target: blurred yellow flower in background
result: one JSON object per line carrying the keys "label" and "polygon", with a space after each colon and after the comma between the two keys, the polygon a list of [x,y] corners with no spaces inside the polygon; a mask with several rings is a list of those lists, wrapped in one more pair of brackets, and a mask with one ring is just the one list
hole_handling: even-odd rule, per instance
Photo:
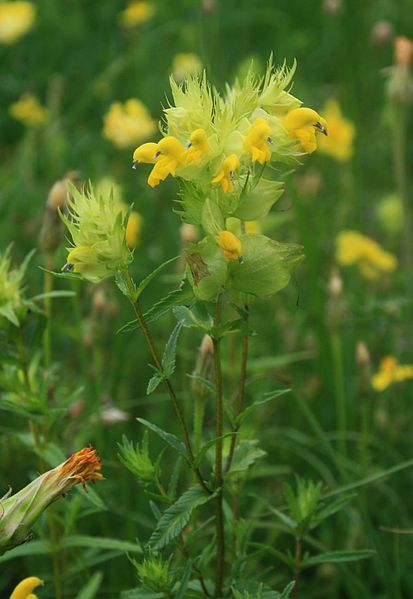
{"label": "blurred yellow flower in background", "polygon": [[30,93],[26,93],[18,100],[9,106],[9,114],[24,125],[30,127],[41,125],[46,121],[47,115],[47,109],[41,105],[36,97]]}
{"label": "blurred yellow flower in background", "polygon": [[6,2],[0,3],[0,44],[11,45],[14,43],[31,29],[35,21],[36,15],[36,6],[30,2],[17,1],[15,2]]}
{"label": "blurred yellow flower in background", "polygon": [[379,244],[373,240],[355,231],[341,231],[337,236],[336,241],[336,258],[340,265],[347,266],[356,264],[364,277],[371,280],[376,279],[382,274],[393,272],[397,265],[397,259],[394,255],[383,250]]}
{"label": "blurred yellow flower in background", "polygon": [[353,123],[349,120],[343,117],[340,106],[336,100],[330,98],[326,103],[322,113],[323,117],[328,121],[328,136],[319,138],[319,151],[330,156],[340,162],[344,162],[350,159],[353,154],[353,142],[355,135],[355,128]]}
{"label": "blurred yellow flower in background", "polygon": [[130,147],[148,137],[156,130],[156,124],[145,105],[139,99],[133,98],[128,100],[123,104],[120,102],[113,103],[104,117],[104,125],[103,134],[105,138],[113,142],[117,147],[122,148]]}
{"label": "blurred yellow flower in background", "polygon": [[37,577],[28,577],[21,581],[15,588],[10,597],[10,599],[37,599],[37,596],[32,593],[35,588],[41,585],[43,585],[43,581]]}
{"label": "blurred yellow flower in background", "polygon": [[404,365],[398,364],[397,360],[391,356],[387,356],[382,359],[379,365],[378,372],[373,375],[371,379],[371,384],[374,390],[379,392],[383,391],[391,385],[391,384],[404,381],[413,378],[413,364]]}
{"label": "blurred yellow flower in background", "polygon": [[126,9],[122,11],[119,15],[119,19],[121,24],[125,27],[133,27],[149,20],[152,18],[155,12],[155,7],[152,3],[138,0],[129,3]]}
{"label": "blurred yellow flower in background", "polygon": [[192,53],[179,53],[174,56],[171,69],[174,79],[178,82],[180,82],[190,75],[199,75],[201,72],[203,67],[202,63],[200,59],[196,54]]}

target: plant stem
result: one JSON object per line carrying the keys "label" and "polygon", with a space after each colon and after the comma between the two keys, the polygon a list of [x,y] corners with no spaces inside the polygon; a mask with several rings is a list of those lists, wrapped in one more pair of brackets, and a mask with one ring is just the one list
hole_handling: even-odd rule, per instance
{"label": "plant stem", "polygon": [[[225,468],[225,474],[229,473],[232,463],[238,436],[239,426],[237,419],[241,413],[243,407],[245,392],[245,384],[246,380],[248,356],[249,342],[249,338],[248,333],[242,337],[242,351],[240,375],[238,392],[236,397],[234,414],[235,418],[235,423],[233,427],[233,434],[231,438],[230,447]],[[249,308],[247,302],[244,307],[246,314],[245,324],[248,329],[249,317]]]}
{"label": "plant stem", "polygon": [[[188,429],[185,422],[183,414],[170,380],[166,377],[164,380],[170,398],[182,430],[183,438],[191,466],[201,486],[205,492],[211,494],[210,490],[207,486],[198,467],[194,465],[194,455]],[[135,302],[131,302],[133,306],[137,320],[144,335],[155,364],[159,371],[163,370],[161,362],[158,355],[150,332],[145,320],[138,300]],[[132,282],[129,273],[125,273],[126,282],[131,286]]]}
{"label": "plant stem", "polygon": [[[220,339],[213,338],[214,356],[214,364],[216,395],[216,422],[215,435],[217,440],[215,447],[215,474],[214,487],[217,494],[215,501],[216,511],[216,531],[217,543],[216,566],[215,593],[216,598],[221,597],[224,577],[225,547],[223,504],[223,455],[223,402],[221,361],[220,350]],[[221,321],[222,301],[222,294],[217,297],[214,326],[218,327]]]}
{"label": "plant stem", "polygon": [[298,596],[299,581],[301,570],[302,543],[301,538],[296,538],[295,550],[294,563],[294,577],[295,585],[292,594],[292,599],[296,599]]}

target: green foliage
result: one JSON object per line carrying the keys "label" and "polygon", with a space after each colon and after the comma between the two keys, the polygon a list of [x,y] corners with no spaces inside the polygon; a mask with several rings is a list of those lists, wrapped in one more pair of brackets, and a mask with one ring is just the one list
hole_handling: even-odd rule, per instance
{"label": "green foliage", "polygon": [[156,482],[158,475],[157,468],[152,462],[149,455],[149,445],[147,431],[145,431],[141,444],[137,442],[135,447],[124,435],[122,445],[118,444],[119,450],[118,456],[121,463],[133,473],[137,475],[140,480],[147,483],[152,483]]}

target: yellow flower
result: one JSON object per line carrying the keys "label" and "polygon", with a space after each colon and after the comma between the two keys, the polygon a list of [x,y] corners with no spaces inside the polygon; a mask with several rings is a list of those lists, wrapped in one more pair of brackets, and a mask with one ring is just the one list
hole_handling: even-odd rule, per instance
{"label": "yellow flower", "polygon": [[271,136],[271,128],[266,120],[260,117],[256,119],[250,128],[246,136],[245,144],[248,151],[251,155],[253,162],[257,161],[263,165],[271,158],[271,152],[268,145],[273,143]]}
{"label": "yellow flower", "polygon": [[132,211],[129,216],[129,217],[126,229],[126,240],[129,248],[133,249],[137,246],[142,225],[142,218],[138,212]]}
{"label": "yellow flower", "polygon": [[174,79],[179,82],[189,75],[199,75],[202,70],[202,63],[200,59],[196,54],[190,53],[179,53],[174,56],[172,66],[172,71]]}
{"label": "yellow flower", "polygon": [[220,231],[218,238],[218,244],[223,251],[226,258],[231,261],[237,259],[242,260],[242,244],[239,238],[235,235],[229,231]]}
{"label": "yellow flower", "polygon": [[47,115],[47,109],[42,106],[34,95],[27,93],[22,96],[19,100],[10,105],[9,109],[9,113],[12,117],[28,127],[40,125],[45,122]]}
{"label": "yellow flower", "polygon": [[14,43],[27,32],[31,29],[35,21],[36,15],[36,8],[31,2],[17,1],[15,2],[4,2],[0,3],[0,43],[7,45],[10,45]]}
{"label": "yellow flower", "polygon": [[200,128],[191,133],[190,140],[187,146],[186,158],[186,162],[190,163],[191,162],[200,163],[204,155],[208,152],[209,148],[209,144],[207,135],[204,129]]}
{"label": "yellow flower", "polygon": [[221,165],[220,172],[211,180],[212,185],[221,184],[222,188],[226,193],[234,191],[234,185],[233,183],[235,176],[236,171],[239,169],[240,165],[239,159],[236,154],[232,154],[226,158],[225,158]]}
{"label": "yellow flower", "polygon": [[130,28],[145,22],[152,18],[155,11],[155,7],[152,3],[138,0],[129,3],[126,9],[122,11],[119,15],[119,19],[121,24],[125,27]]}
{"label": "yellow flower", "polygon": [[336,244],[337,248],[336,255],[337,260],[341,265],[345,266],[357,264],[362,275],[369,280],[376,279],[383,273],[393,272],[397,265],[397,260],[395,256],[385,251],[373,240],[355,231],[341,231],[336,238]]}
{"label": "yellow flower", "polygon": [[139,99],[133,98],[128,100],[123,104],[119,102],[113,103],[104,117],[103,136],[113,142],[117,147],[122,148],[130,147],[148,137],[155,131],[156,127],[155,121],[151,117],[145,105]]}
{"label": "yellow flower", "polygon": [[393,383],[402,382],[408,379],[413,379],[413,365],[400,365],[395,358],[391,356],[387,356],[381,360],[378,372],[373,375],[371,379],[371,382],[373,389],[379,392],[383,391]]}
{"label": "yellow flower", "polygon": [[153,142],[148,142],[136,148],[133,154],[133,168],[136,168],[138,164],[142,163],[149,164],[154,164],[156,160],[156,154],[158,150],[158,144]]}
{"label": "yellow flower", "polygon": [[292,138],[298,139],[304,152],[311,153],[317,149],[317,143],[316,132],[320,132],[327,136],[327,121],[315,111],[309,108],[296,108],[288,113],[282,120],[282,124]]}
{"label": "yellow flower", "polygon": [[155,154],[155,165],[148,178],[148,184],[152,187],[156,186],[170,174],[174,177],[176,176],[176,168],[185,160],[185,150],[183,145],[174,136],[167,136],[160,140],[157,145],[157,151]]}
{"label": "yellow flower", "polygon": [[355,135],[355,128],[352,122],[344,118],[339,105],[337,101],[330,99],[327,102],[322,113],[328,124],[328,136],[319,139],[319,151],[328,155],[339,161],[343,162],[349,160],[353,154],[353,142]]}
{"label": "yellow flower", "polygon": [[32,593],[35,588],[41,585],[43,585],[43,581],[37,577],[28,577],[21,581],[15,588],[10,597],[10,599],[37,599],[37,596]]}

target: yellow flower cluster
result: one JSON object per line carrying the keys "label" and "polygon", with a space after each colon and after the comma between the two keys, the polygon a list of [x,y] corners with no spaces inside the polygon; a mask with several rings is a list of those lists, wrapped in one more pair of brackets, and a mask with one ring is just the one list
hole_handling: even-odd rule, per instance
{"label": "yellow flower cluster", "polygon": [[285,65],[275,72],[270,63],[265,76],[258,81],[250,70],[241,86],[238,82],[222,96],[206,82],[206,78],[188,77],[183,84],[178,84],[171,78],[173,104],[164,110],[166,126],[163,137],[160,141],[143,144],[136,149],[133,155],[134,166],[145,163],[154,165],[147,181],[151,187],[155,187],[170,175],[205,186],[219,186],[224,193],[238,192],[245,183],[245,176],[258,165],[262,166],[270,162],[285,161],[303,153],[312,153],[317,147],[317,133],[327,134],[327,122],[311,108],[300,107],[301,102],[292,96],[287,90],[295,69],[288,70]]}
{"label": "yellow flower cluster", "polygon": [[141,0],[137,0],[129,3],[126,9],[119,14],[119,18],[121,25],[127,28],[131,28],[146,22],[152,18],[155,12],[155,7],[152,3]]}
{"label": "yellow flower cluster", "polygon": [[14,590],[10,596],[10,599],[37,599],[37,596],[33,592],[34,589],[43,584],[43,581],[37,577],[28,577],[23,580],[16,586]]}
{"label": "yellow flower cluster", "polygon": [[347,161],[353,156],[353,142],[355,135],[355,128],[353,123],[349,120],[343,117],[340,106],[336,100],[331,99],[326,102],[324,109],[321,113],[328,122],[328,136],[324,137],[319,140],[319,148],[320,152],[330,156],[341,163]]}
{"label": "yellow flower cluster", "polygon": [[34,127],[42,124],[46,121],[47,115],[47,109],[40,104],[38,100],[33,94],[26,93],[17,101],[9,106],[9,113],[12,117],[28,127]]}
{"label": "yellow flower cluster", "polygon": [[[91,187],[83,191],[78,190],[72,185],[70,195],[67,201],[67,213],[62,218],[72,237],[73,247],[68,248],[67,262],[63,270],[80,274],[89,281],[96,283],[121,271],[126,269],[133,256],[128,246],[126,236],[126,221],[123,208],[116,203],[112,195],[104,197],[97,195]],[[130,239],[132,242],[133,232],[130,232]]]}
{"label": "yellow flower cluster", "polygon": [[32,2],[19,1],[13,2],[0,2],[0,44],[8,45],[12,45],[32,28],[36,18],[36,7]]}
{"label": "yellow flower cluster", "polygon": [[413,365],[400,365],[395,358],[391,356],[387,356],[381,360],[378,372],[373,375],[371,379],[371,384],[374,390],[381,392],[388,388],[391,384],[406,381],[404,380],[413,379]]}
{"label": "yellow flower cluster", "polygon": [[342,266],[357,265],[362,275],[367,279],[372,280],[377,279],[380,275],[393,272],[397,266],[397,258],[392,254],[383,250],[377,242],[355,231],[347,230],[339,233],[336,239],[336,259]]}
{"label": "yellow flower cluster", "polygon": [[145,139],[152,135],[156,129],[155,121],[151,117],[148,110],[142,102],[135,98],[127,100],[123,105],[120,101],[113,103],[104,117],[104,125],[103,134],[105,138],[111,141],[119,148],[128,148]]}

